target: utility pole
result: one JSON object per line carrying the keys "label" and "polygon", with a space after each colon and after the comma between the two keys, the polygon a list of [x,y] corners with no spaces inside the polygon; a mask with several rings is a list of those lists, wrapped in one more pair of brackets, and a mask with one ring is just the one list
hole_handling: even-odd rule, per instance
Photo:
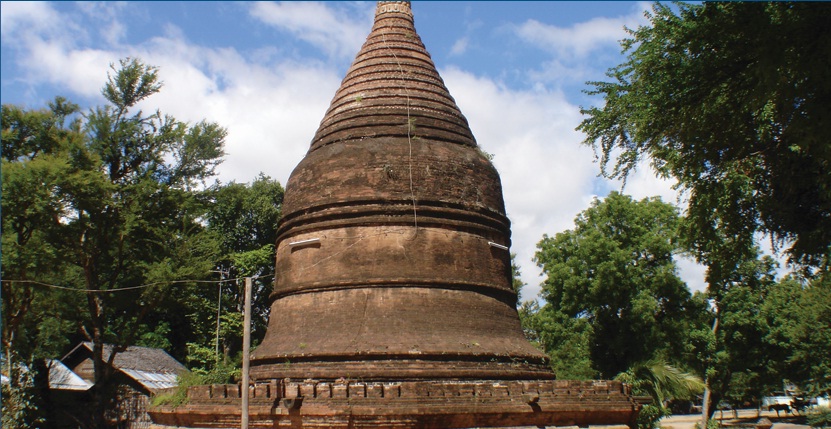
{"label": "utility pole", "polygon": [[220,362],[220,342],[221,314],[222,292],[222,287],[224,283],[226,278],[226,274],[230,275],[230,271],[220,270],[211,270],[210,273],[216,273],[220,274],[220,280],[218,284],[217,317],[216,322],[215,349],[215,357],[216,365],[218,366]]}
{"label": "utility pole", "polygon": [[222,288],[224,280],[224,271],[219,271],[220,275],[220,281],[218,285],[218,296],[217,313],[216,336],[215,346],[216,350],[216,364],[218,365],[220,361],[220,328]]}
{"label": "utility pole", "polygon": [[245,297],[244,312],[243,354],[241,401],[241,429],[249,429],[249,375],[250,355],[251,309],[252,277],[245,277],[245,289],[244,293]]}

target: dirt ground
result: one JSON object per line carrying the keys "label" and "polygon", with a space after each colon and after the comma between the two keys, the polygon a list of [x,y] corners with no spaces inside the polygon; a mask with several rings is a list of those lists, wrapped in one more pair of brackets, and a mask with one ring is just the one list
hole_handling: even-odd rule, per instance
{"label": "dirt ground", "polygon": [[[733,411],[716,411],[714,418],[718,419],[725,428],[754,427],[760,418],[768,418],[773,424],[772,429],[810,429],[810,426],[804,424],[804,417],[781,414],[777,416],[776,412],[763,411],[759,413],[754,409],[748,410],[737,410],[735,415]],[[694,429],[695,424],[701,421],[701,415],[672,415],[661,420],[661,425],[663,429]]]}

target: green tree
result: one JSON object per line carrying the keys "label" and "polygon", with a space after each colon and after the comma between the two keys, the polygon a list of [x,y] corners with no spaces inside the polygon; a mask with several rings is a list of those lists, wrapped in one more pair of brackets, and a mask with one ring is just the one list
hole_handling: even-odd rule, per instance
{"label": "green tree", "polygon": [[47,394],[39,381],[47,377],[42,359],[57,356],[69,342],[68,338],[76,326],[73,318],[62,317],[68,308],[76,308],[80,304],[79,297],[57,290],[49,290],[27,281],[32,280],[48,283],[59,283],[66,271],[59,251],[50,240],[50,235],[42,226],[50,223],[62,213],[61,201],[55,197],[59,191],[56,184],[66,172],[66,165],[58,153],[60,148],[82,140],[79,121],[72,118],[79,107],[59,97],[46,109],[26,111],[14,106],[2,106],[2,180],[3,196],[0,200],[3,215],[0,219],[2,231],[2,343],[3,368],[10,382],[3,386],[3,427],[46,427]]}
{"label": "green tree", "polygon": [[[57,195],[60,191],[56,184],[66,172],[66,164],[57,148],[64,147],[82,139],[78,121],[68,118],[78,111],[78,106],[58,97],[46,110],[25,111],[14,106],[2,106],[2,185],[4,191],[2,201],[2,259],[3,277],[21,280],[17,282],[4,281],[2,285],[3,325],[3,351],[11,363],[19,356],[31,356],[38,345],[31,342],[16,343],[21,331],[41,290],[25,280],[36,279],[42,281],[53,280],[63,274],[61,255],[42,226],[51,223],[62,214],[63,208]],[[31,337],[31,331],[26,336]]]}
{"label": "green tree", "polygon": [[759,257],[759,248],[753,247],[751,255],[738,262],[731,261],[735,266],[727,266],[724,261],[714,262],[707,270],[708,289],[706,295],[708,310],[690,334],[689,353],[692,358],[687,363],[699,373],[704,374],[707,388],[704,395],[704,415],[708,417],[716,410],[711,406],[725,399],[733,405],[758,402],[771,383],[779,383],[770,377],[768,363],[772,357],[770,348],[763,341],[767,329],[760,309],[774,283],[777,264],[769,257]]}
{"label": "green tree", "polygon": [[521,278],[521,273],[520,268],[516,260],[516,256],[515,252],[510,254],[511,260],[511,268],[512,284],[512,288],[517,295],[517,306],[519,307],[522,300],[521,295],[522,290],[526,285]]}
{"label": "green tree", "polygon": [[800,279],[794,276],[788,276],[771,287],[761,307],[761,316],[765,322],[764,341],[771,351],[768,361],[770,378],[776,383],[782,380],[787,380],[799,386],[803,391],[812,396],[820,396],[831,392],[831,284],[826,277],[809,280]]}
{"label": "green tree", "polygon": [[[254,276],[252,295],[252,344],[256,345],[264,338],[270,306],[269,295],[271,291],[275,267],[274,258],[277,225],[280,219],[284,191],[279,182],[261,173],[249,184],[232,182],[224,185],[216,184],[209,192],[210,207],[206,215],[207,229],[216,239],[220,253],[213,270],[226,279],[237,279],[248,276]],[[188,343],[191,362],[204,370],[210,370],[221,359],[220,366],[227,367],[234,355],[241,352],[242,340],[243,281],[223,281],[215,290],[204,289],[190,302],[188,313],[193,329],[198,331]],[[217,304],[220,305],[221,328],[218,337],[221,344],[217,344],[216,330],[208,328],[216,326]],[[213,312],[203,310],[210,308]],[[216,348],[222,349],[218,354]]]}
{"label": "green tree", "polygon": [[641,159],[649,159],[659,176],[676,179],[679,188],[689,193],[687,216],[690,241],[705,262],[747,253],[754,245],[757,231],[771,235],[778,245],[786,246],[792,262],[827,269],[831,244],[831,146],[827,141],[831,131],[831,73],[826,60],[831,54],[831,4],[790,2],[706,2],[702,4],[654,4],[649,24],[629,31],[631,36],[621,42],[627,61],[607,71],[611,82],[588,82],[594,87],[587,93],[603,96],[604,106],[580,110],[588,116],[578,128],[586,133],[585,144],[595,146],[605,176],[625,179]]}
{"label": "green tree", "polygon": [[[102,92],[109,105],[93,109],[71,125],[66,138],[53,138],[47,126],[32,131],[24,121],[6,121],[7,115],[3,114],[3,172],[4,190],[3,213],[31,212],[24,226],[15,227],[17,241],[3,240],[4,255],[8,244],[19,254],[30,254],[59,261],[60,277],[55,283],[76,291],[81,298],[81,308],[76,310],[78,329],[93,345],[94,383],[90,427],[105,427],[104,417],[115,384],[110,366],[104,361],[103,345],[110,342],[116,346],[109,358],[111,362],[120,348],[131,344],[146,333],[147,322],[176,287],[171,286],[173,280],[195,278],[210,270],[216,256],[210,238],[199,220],[205,211],[199,189],[213,174],[223,155],[224,129],[213,123],[186,124],[157,112],[148,115],[136,110],[136,105],[161,89],[157,69],[136,59],[124,59],[113,70]],[[38,273],[21,258],[8,267],[4,258],[4,279],[13,271],[21,276],[17,280],[31,279]],[[16,182],[11,172],[32,169],[43,165],[44,174]],[[52,107],[53,114],[74,114],[78,109],[58,99]],[[42,195],[34,204],[26,205],[26,190],[36,188]],[[37,242],[19,240],[28,234],[43,238]],[[19,195],[6,204],[6,193]],[[18,136],[7,144],[6,135]],[[34,138],[21,138],[29,132]],[[149,287],[133,288],[145,284],[153,284]]]}
{"label": "green tree", "polygon": [[[552,368],[560,379],[591,379],[595,377],[597,372],[592,368],[588,346],[591,339],[591,328],[586,319],[573,319],[560,312],[556,312],[549,306],[540,307],[536,300],[522,301],[518,299],[517,308],[522,328],[526,339],[549,356]],[[511,253],[512,267],[512,286],[519,296],[521,291],[525,284],[521,279],[520,268],[515,260],[516,255]]]}
{"label": "green tree", "polygon": [[[687,286],[678,276],[674,257],[680,250],[677,243],[677,210],[656,198],[635,201],[630,197],[613,191],[602,201],[598,199],[575,219],[575,229],[560,233],[553,237],[544,236],[538,244],[535,260],[546,276],[541,294],[547,303],[541,311],[568,331],[577,328],[582,335],[590,335],[589,347],[592,364],[602,377],[611,377],[630,368],[633,364],[657,357],[677,356],[682,352],[687,308],[691,296]],[[573,319],[570,325],[562,325],[564,318]]]}
{"label": "green tree", "polygon": [[519,311],[526,338],[546,353],[551,360],[551,366],[558,378],[574,380],[585,380],[597,378],[598,372],[594,367],[591,357],[591,346],[594,340],[593,327],[587,317],[571,317],[547,304],[540,307],[534,300],[523,304]]}
{"label": "green tree", "polygon": [[701,355],[714,396],[737,394],[726,389],[731,380],[749,387],[745,393],[759,389],[758,357],[739,345],[751,340],[746,334],[761,332],[759,316],[742,299],[759,304],[765,292],[765,269],[749,268],[759,263],[755,244],[758,233],[770,234],[777,247],[785,247],[791,262],[802,265],[806,274],[820,275],[827,270],[831,245],[831,149],[826,140],[831,133],[828,98],[831,94],[831,71],[823,64],[831,52],[831,5],[781,2],[748,3],[708,2],[701,4],[654,5],[649,24],[630,31],[631,37],[622,41],[626,61],[608,71],[611,82],[591,82],[590,94],[603,96],[604,106],[581,110],[588,116],[577,128],[587,133],[585,144],[592,145],[600,157],[603,175],[625,179],[641,159],[649,159],[660,177],[673,178],[688,197],[682,236],[699,261],[707,266],[708,297],[714,306],[709,337],[701,330],[693,335],[709,351]]}

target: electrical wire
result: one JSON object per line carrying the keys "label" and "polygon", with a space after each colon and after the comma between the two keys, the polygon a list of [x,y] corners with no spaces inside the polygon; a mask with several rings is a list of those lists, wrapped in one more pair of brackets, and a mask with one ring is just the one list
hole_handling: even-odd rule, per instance
{"label": "electrical wire", "polygon": [[406,76],[401,63],[394,51],[390,47],[383,32],[380,33],[385,47],[390,51],[398,66],[401,77],[402,87],[406,100],[407,125],[406,123],[408,146],[409,144],[409,156],[408,160],[409,168],[409,184],[412,202],[413,203],[414,231],[413,239],[417,236],[419,231],[418,227],[417,206],[414,190],[414,185],[412,169],[413,169],[413,157],[412,136],[411,132],[413,127],[413,121],[411,117],[411,103],[409,91],[406,84]]}
{"label": "electrical wire", "polygon": [[[134,286],[110,289],[83,289],[65,286],[61,286],[33,280],[3,279],[1,281],[7,283],[32,284],[55,289],[88,293],[111,293],[135,290],[147,288],[160,285],[169,285],[185,283],[208,283],[214,285],[218,283],[236,282],[245,278],[245,276],[233,279],[226,279],[217,281],[213,280],[180,280],[162,281]],[[261,276],[260,278],[273,277],[271,276]]]}

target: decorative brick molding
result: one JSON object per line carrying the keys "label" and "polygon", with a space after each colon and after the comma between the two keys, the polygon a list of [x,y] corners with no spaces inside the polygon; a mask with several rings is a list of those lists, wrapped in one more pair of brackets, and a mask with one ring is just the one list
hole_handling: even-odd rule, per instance
{"label": "decorative brick molding", "polygon": [[401,13],[406,14],[412,16],[411,6],[409,1],[379,1],[376,11],[376,16],[385,13]]}
{"label": "decorative brick molding", "polygon": [[[539,425],[546,426],[574,426],[587,427],[612,423],[633,425],[640,406],[631,396],[627,387],[616,381],[576,381],[554,380],[526,381],[434,381],[378,382],[315,380],[274,380],[267,383],[254,383],[250,390],[249,407],[251,427],[281,427],[304,428],[320,427],[413,428],[449,428],[517,426]],[[160,425],[206,428],[238,427],[240,412],[240,389],[238,385],[212,385],[189,387],[187,404],[178,408],[159,407],[149,410],[153,420]]]}

